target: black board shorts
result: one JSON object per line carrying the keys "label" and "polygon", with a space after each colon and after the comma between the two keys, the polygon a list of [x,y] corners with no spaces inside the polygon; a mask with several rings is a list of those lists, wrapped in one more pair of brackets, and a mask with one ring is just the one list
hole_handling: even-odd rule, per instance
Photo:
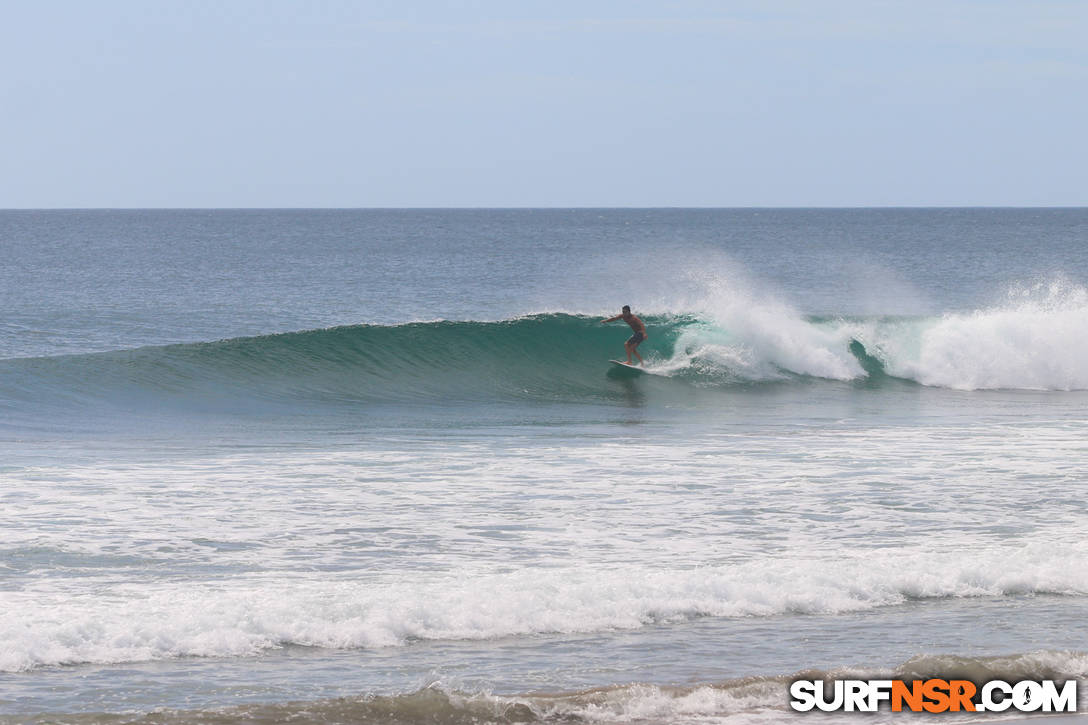
{"label": "black board shorts", "polygon": [[639,344],[646,339],[645,333],[640,332],[636,332],[624,343],[630,345],[635,345]]}

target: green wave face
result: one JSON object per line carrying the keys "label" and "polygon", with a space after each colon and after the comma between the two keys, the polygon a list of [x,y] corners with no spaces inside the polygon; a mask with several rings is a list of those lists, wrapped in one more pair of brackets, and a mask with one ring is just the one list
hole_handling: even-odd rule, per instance
{"label": "green wave face", "polygon": [[[10,360],[0,364],[0,400],[29,402],[49,399],[75,402],[108,399],[133,401],[138,398],[241,398],[301,402],[445,402],[537,399],[558,401],[610,399],[617,393],[608,383],[609,358],[624,358],[623,342],[631,332],[622,322],[603,326],[598,319],[564,314],[548,314],[496,322],[436,322],[381,326],[361,325],[210,342],[41,359]],[[651,337],[639,348],[645,357],[666,358],[685,320],[647,319]]]}

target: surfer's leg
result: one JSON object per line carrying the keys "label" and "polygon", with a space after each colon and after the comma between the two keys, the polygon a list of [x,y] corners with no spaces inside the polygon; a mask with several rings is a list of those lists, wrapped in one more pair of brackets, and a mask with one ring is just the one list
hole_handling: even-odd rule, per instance
{"label": "surfer's leg", "polygon": [[641,356],[637,351],[637,347],[645,339],[645,335],[641,332],[637,332],[625,341],[625,349],[627,352],[627,363],[631,364],[631,356],[633,352],[641,364],[645,364]]}

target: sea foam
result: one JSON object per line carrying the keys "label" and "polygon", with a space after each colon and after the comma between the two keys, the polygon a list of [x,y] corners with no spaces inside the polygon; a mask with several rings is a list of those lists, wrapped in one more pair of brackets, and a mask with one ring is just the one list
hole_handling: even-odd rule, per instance
{"label": "sea foam", "polygon": [[966,313],[950,313],[924,323],[911,335],[883,335],[880,344],[886,354],[889,372],[924,384],[965,390],[1007,388],[1014,389],[1065,390],[1088,388],[1088,338],[1082,332],[1088,328],[1088,289],[1064,282],[1055,283],[1011,290],[1005,304]]}
{"label": "sea foam", "polygon": [[1037,594],[1088,595],[1088,571],[1083,566],[1088,544],[1057,550],[1042,545],[962,553],[905,550],[789,558],[683,570],[663,570],[639,567],[528,569],[499,574],[344,577],[336,580],[295,577],[288,580],[249,577],[221,583],[175,584],[166,581],[89,585],[84,580],[75,592],[55,581],[22,590],[0,593],[0,606],[6,613],[0,632],[5,648],[0,655],[0,670],[11,672],[59,664],[128,662],[190,656],[245,656],[289,644],[341,649],[399,646],[416,640],[478,640],[509,636],[630,630],[653,624],[675,624],[703,617],[747,617],[858,612],[920,599]]}
{"label": "sea foam", "polygon": [[1012,288],[1003,303],[990,307],[926,317],[807,317],[778,297],[761,295],[742,287],[719,291],[700,303],[696,322],[679,329],[672,354],[655,368],[669,375],[692,371],[721,379],[744,382],[788,379],[796,375],[845,381],[865,377],[866,371],[850,351],[852,341],[861,341],[866,353],[879,360],[888,375],[930,386],[964,390],[997,389],[1064,390],[1088,389],[1088,339],[1081,332],[1088,327],[1088,289],[1062,279],[1047,283]]}

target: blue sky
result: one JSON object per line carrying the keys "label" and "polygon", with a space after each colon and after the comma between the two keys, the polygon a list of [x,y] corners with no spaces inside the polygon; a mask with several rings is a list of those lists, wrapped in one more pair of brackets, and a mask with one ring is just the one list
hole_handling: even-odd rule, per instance
{"label": "blue sky", "polygon": [[5,21],[0,25],[0,133],[0,207],[259,207],[1088,205],[1088,3],[1080,1],[722,2],[358,2],[198,1],[0,2]]}

